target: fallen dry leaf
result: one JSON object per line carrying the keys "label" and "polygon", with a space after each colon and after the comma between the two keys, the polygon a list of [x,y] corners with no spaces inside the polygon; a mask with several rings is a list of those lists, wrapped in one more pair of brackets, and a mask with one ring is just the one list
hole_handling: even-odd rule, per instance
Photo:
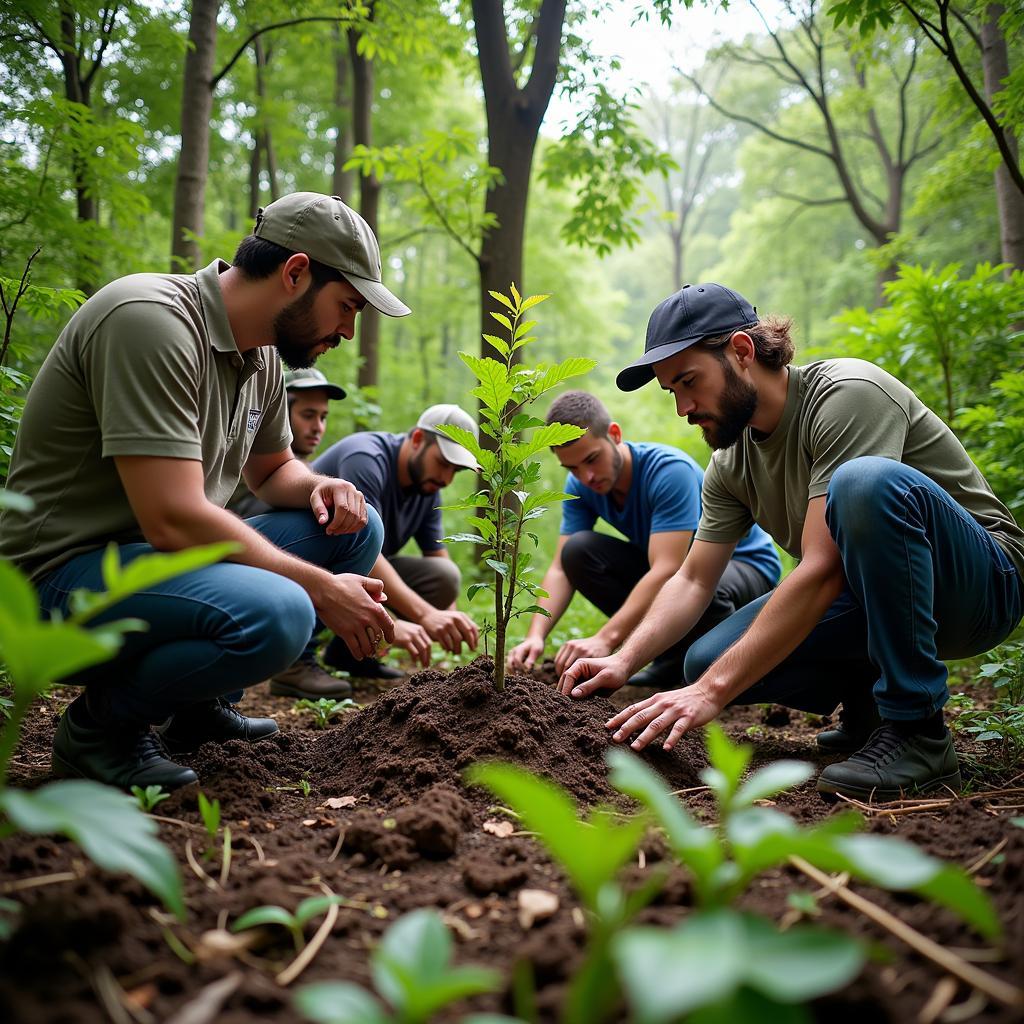
{"label": "fallen dry leaf", "polygon": [[515,825],[511,822],[506,820],[488,819],[483,824],[482,829],[486,832],[502,838],[511,836],[515,830]]}
{"label": "fallen dry leaf", "polygon": [[357,797],[350,795],[330,798],[326,800],[324,806],[331,809],[340,809],[353,806],[357,803]]}
{"label": "fallen dry leaf", "polygon": [[471,919],[478,919],[484,914],[484,907],[478,903],[471,903],[465,907],[464,912],[465,916]]}
{"label": "fallen dry leaf", "polygon": [[209,963],[232,958],[252,947],[261,938],[255,929],[236,934],[221,929],[213,929],[202,933],[194,950],[197,960],[202,963]]}
{"label": "fallen dry leaf", "polygon": [[533,889],[522,889],[518,895],[518,918],[522,929],[530,929],[536,922],[548,919],[559,909],[559,899],[557,894],[545,890]]}

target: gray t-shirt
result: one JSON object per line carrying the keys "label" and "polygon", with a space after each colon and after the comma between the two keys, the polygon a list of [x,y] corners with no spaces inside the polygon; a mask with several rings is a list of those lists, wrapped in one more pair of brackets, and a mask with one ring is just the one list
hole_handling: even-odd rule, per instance
{"label": "gray t-shirt", "polygon": [[406,435],[384,432],[360,432],[351,435],[333,445],[312,463],[314,472],[350,481],[362,492],[366,501],[380,513],[384,528],[383,556],[394,556],[411,538],[415,539],[422,552],[427,553],[444,549],[442,519],[439,507],[440,493],[424,495],[413,489],[402,490],[398,482],[398,452]]}
{"label": "gray t-shirt", "polygon": [[1024,578],[1024,533],[995,495],[950,428],[897,379],[867,361],[843,358],[790,367],[786,405],[778,427],[767,437],[747,429],[734,447],[714,453],[703,482],[703,513],[695,538],[715,542],[738,541],[755,521],[795,558],[801,557],[801,538],[809,500],[825,495],[833,473],[841,464],[860,456],[883,456],[915,468],[939,485],[993,536]]}
{"label": "gray t-shirt", "polygon": [[125,543],[142,537],[113,461],[115,456],[154,456],[201,461],[206,498],[222,507],[231,496],[250,452],[267,454],[285,450],[291,441],[280,361],[257,348],[240,355],[229,324],[217,278],[229,265],[217,260],[194,275],[139,274],[116,280],[96,293],[74,314],[48,355],[29,393],[14,449],[7,487],[34,499],[35,509],[30,515],[6,509],[0,516],[0,553],[37,579],[73,557],[114,541]]}

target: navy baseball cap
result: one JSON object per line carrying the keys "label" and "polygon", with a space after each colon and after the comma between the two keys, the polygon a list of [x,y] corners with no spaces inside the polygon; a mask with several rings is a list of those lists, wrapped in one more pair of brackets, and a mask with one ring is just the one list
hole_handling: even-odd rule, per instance
{"label": "navy baseball cap", "polygon": [[688,284],[658,305],[649,319],[643,356],[617,374],[616,383],[619,389],[627,392],[636,390],[656,377],[652,365],[678,353],[703,339],[754,326],[758,321],[756,308],[736,292],[716,283]]}

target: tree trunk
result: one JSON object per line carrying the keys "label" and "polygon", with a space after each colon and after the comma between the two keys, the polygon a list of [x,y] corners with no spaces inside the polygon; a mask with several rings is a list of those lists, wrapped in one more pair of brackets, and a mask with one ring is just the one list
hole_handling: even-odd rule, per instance
{"label": "tree trunk", "polygon": [[262,151],[261,139],[258,132],[254,132],[253,147],[250,155],[249,170],[249,218],[254,221],[261,205],[261,185],[260,178]]}
{"label": "tree trunk", "polygon": [[213,104],[212,79],[214,66],[219,0],[193,0],[189,33],[189,48],[185,56],[181,119],[181,144],[175,186],[171,267],[172,272],[192,272],[198,265],[200,256],[198,243],[186,234],[202,235],[204,228],[204,199],[209,157],[209,127]]}
{"label": "tree trunk", "polygon": [[269,59],[269,52],[264,48],[261,37],[257,37],[253,43],[255,58],[255,79],[259,122],[257,151],[262,151],[266,163],[271,201],[276,201],[279,197],[278,179],[276,155],[273,145],[272,135],[266,105],[266,85],[265,72]]}
{"label": "tree trunk", "polygon": [[[373,63],[357,52],[359,34],[351,30],[348,35],[350,57],[353,73],[353,140],[356,145],[372,146],[372,108],[374,92]],[[380,313],[368,303],[360,315],[359,342],[360,365],[357,377],[358,387],[377,387],[379,374],[379,345]],[[360,212],[373,232],[379,237],[378,219],[380,184],[375,174],[360,175]]]}
{"label": "tree trunk", "polygon": [[331,191],[350,206],[353,192],[353,172],[342,169],[352,150],[352,99],[349,93],[349,71],[350,61],[347,38],[342,40],[340,26],[335,25],[333,29],[335,48],[335,75],[333,99],[336,134],[333,156],[333,165]]}
{"label": "tree trunk", "polygon": [[[1005,162],[1001,162],[995,172],[995,182],[1002,260],[1014,269],[1024,269],[1024,194],[1011,178]],[[989,4],[986,9],[984,23],[981,28],[982,56],[986,97],[990,104],[995,94],[1004,88],[1004,84],[1010,73],[1007,42],[998,22],[1005,10],[1001,4]],[[1018,141],[1013,132],[1004,127],[1002,131],[1007,145],[1015,158],[1019,157]]]}

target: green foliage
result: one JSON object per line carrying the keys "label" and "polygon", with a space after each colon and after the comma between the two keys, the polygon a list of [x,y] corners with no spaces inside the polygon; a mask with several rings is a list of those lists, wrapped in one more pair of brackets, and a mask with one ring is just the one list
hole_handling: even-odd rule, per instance
{"label": "green foliage", "polygon": [[599,255],[606,255],[622,243],[633,247],[640,239],[641,211],[635,210],[636,202],[644,187],[644,177],[656,174],[664,177],[677,166],[674,160],[639,131],[635,122],[638,105],[623,97],[615,96],[599,82],[592,89],[590,106],[583,112],[573,130],[545,152],[541,180],[550,185],[575,185],[575,204],[571,215],[561,229],[562,236],[573,245],[593,247]]}
{"label": "green foliage", "polygon": [[1001,645],[987,654],[978,674],[992,685],[996,692],[995,700],[979,708],[974,699],[965,693],[954,698],[959,711],[953,722],[953,729],[971,736],[986,747],[984,756],[980,758],[964,755],[964,759],[980,774],[999,777],[1016,770],[1024,759],[1024,640]]}
{"label": "green foliage", "polygon": [[[960,431],[973,459],[995,492],[1020,522],[1024,516],[1024,408],[1024,375],[1017,369],[1000,375],[992,382],[989,396],[985,402],[960,410],[954,422],[955,427]],[[1018,332],[1009,335],[1011,343],[1019,346],[1024,335]]]}
{"label": "green foliage", "polygon": [[137,786],[131,786],[131,792],[142,812],[150,812],[161,802],[171,795],[165,792],[160,785],[149,785],[144,788]]}
{"label": "green foliage", "polygon": [[221,824],[221,807],[219,799],[215,798],[211,800],[200,790],[197,799],[198,810],[211,843],[216,842]]}
{"label": "green foliage", "polygon": [[[421,909],[406,915],[389,928],[371,957],[372,976],[377,993],[387,1002],[389,1009],[371,994],[351,983],[326,982],[305,986],[296,993],[295,1003],[300,1013],[317,1024],[424,1024],[443,1008],[469,996],[498,989],[502,980],[497,972],[481,968],[452,966],[452,939],[439,914],[435,910]],[[483,1024],[483,1016],[471,1019]],[[495,1023],[503,1018],[490,1017]]]}
{"label": "green foliage", "polygon": [[264,905],[245,912],[231,926],[231,932],[240,932],[251,928],[272,925],[282,926],[289,931],[296,951],[301,950],[305,943],[304,936],[304,927],[310,920],[325,913],[329,906],[345,902],[342,897],[334,894],[308,898],[300,902],[293,913],[275,905]]}
{"label": "green foliage", "polygon": [[[534,600],[546,594],[526,577],[532,570],[532,554],[522,543],[532,535],[523,527],[544,514],[548,504],[570,496],[551,490],[530,497],[530,490],[540,479],[540,465],[533,457],[546,448],[574,441],[586,431],[576,426],[544,422],[522,411],[536,400],[571,377],[588,372],[596,363],[590,358],[572,357],[554,365],[540,364],[533,368],[515,362],[517,351],[536,340],[531,333],[537,322],[523,319],[524,314],[549,296],[537,295],[522,298],[513,282],[510,297],[498,292],[490,293],[508,312],[492,311],[491,317],[507,331],[508,341],[496,335],[483,336],[502,358],[481,358],[462,351],[459,356],[480,381],[471,393],[480,400],[481,431],[493,440],[494,451],[485,449],[470,432],[450,424],[437,429],[470,451],[479,464],[484,487],[468,500],[445,507],[468,510],[482,504],[484,513],[473,520],[483,535],[458,534],[445,540],[483,544],[482,560],[494,571],[493,582],[472,584],[469,597],[486,588],[494,591],[495,623],[495,686],[500,690],[504,686],[506,625],[516,616],[540,610]],[[516,440],[525,431],[533,431],[528,440]],[[529,603],[525,606],[514,603],[524,595]]]}
{"label": "green foliage", "polygon": [[897,279],[885,284],[886,305],[872,311],[861,308],[849,310],[834,319],[845,330],[841,343],[843,354],[859,356],[874,361],[912,387],[922,400],[952,424],[959,408],[987,396],[992,379],[1013,357],[1016,339],[1012,325],[1024,315],[1024,272],[1017,271],[1004,279],[1004,267],[981,263],[968,278],[960,276],[960,264],[950,264],[940,269],[902,264]]}
{"label": "green foliage", "polygon": [[361,705],[349,698],[339,700],[328,698],[319,698],[318,700],[302,699],[295,702],[293,708],[300,712],[307,712],[313,716],[313,724],[315,728],[326,728],[333,718],[340,717],[347,713],[361,709]]}

